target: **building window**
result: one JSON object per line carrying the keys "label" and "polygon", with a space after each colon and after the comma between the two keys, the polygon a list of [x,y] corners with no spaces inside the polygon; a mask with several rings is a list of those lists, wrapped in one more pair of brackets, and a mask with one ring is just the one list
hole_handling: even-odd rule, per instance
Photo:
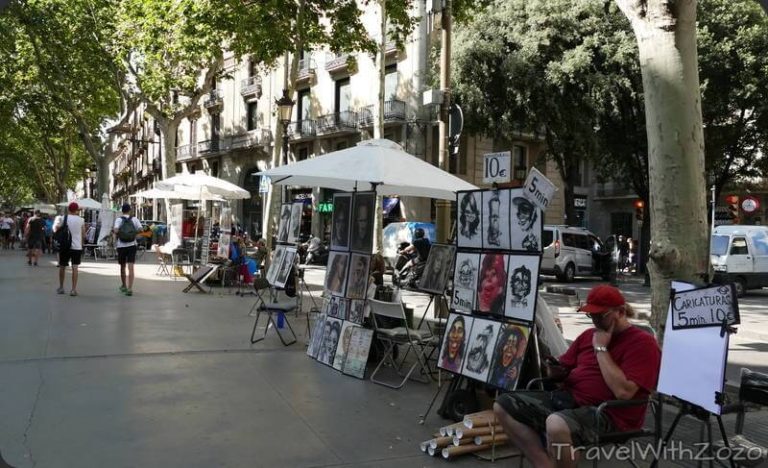
{"label": "building window", "polygon": [[310,89],[303,89],[298,92],[297,107],[297,112],[296,117],[297,121],[308,120],[310,119],[310,109],[311,105],[310,96]]}
{"label": "building window", "polygon": [[215,141],[219,141],[220,131],[220,124],[221,120],[220,115],[219,113],[211,115],[211,140]]}
{"label": "building window", "polygon": [[209,162],[209,174],[214,177],[218,177],[219,173],[219,165],[218,161],[211,161],[213,162]]}
{"label": "building window", "polygon": [[309,153],[308,149],[307,147],[303,147],[298,149],[297,156],[297,161],[302,161],[308,159]]}
{"label": "building window", "polygon": [[518,180],[522,180],[526,179],[527,175],[527,147],[520,145],[513,145],[512,150],[512,158],[513,174],[513,178]]}
{"label": "building window", "polygon": [[335,81],[335,109],[337,113],[347,111],[350,109],[351,101],[351,93],[350,78],[346,78]]}
{"label": "building window", "polygon": [[247,102],[247,130],[255,130],[258,126],[257,102]]}
{"label": "building window", "polygon": [[384,97],[385,101],[394,100],[397,98],[398,79],[399,77],[396,64],[386,66],[385,71],[385,92]]}

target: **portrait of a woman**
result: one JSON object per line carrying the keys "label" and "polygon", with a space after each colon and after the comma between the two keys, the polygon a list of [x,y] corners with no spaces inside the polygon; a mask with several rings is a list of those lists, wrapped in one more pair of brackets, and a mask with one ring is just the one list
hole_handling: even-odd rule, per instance
{"label": "portrait of a woman", "polygon": [[478,302],[477,307],[478,311],[482,313],[503,314],[504,308],[504,301],[506,285],[506,256],[499,254],[485,254],[481,262],[480,272],[477,291]]}
{"label": "portrait of a woman", "polygon": [[481,247],[481,241],[480,231],[481,215],[477,198],[479,192],[467,192],[458,195],[459,200],[458,205],[459,226],[458,239],[458,245],[461,247]]}
{"label": "portrait of a woman", "polygon": [[494,351],[492,373],[488,383],[497,387],[507,390],[514,390],[519,377],[527,344],[527,329],[517,325],[508,324],[501,332]]}

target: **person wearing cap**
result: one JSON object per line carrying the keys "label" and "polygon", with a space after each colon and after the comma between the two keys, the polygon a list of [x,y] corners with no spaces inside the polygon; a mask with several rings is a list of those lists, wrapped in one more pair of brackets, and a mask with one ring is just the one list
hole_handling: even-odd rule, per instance
{"label": "person wearing cap", "polygon": [[[116,247],[120,269],[121,285],[119,291],[128,296],[132,296],[132,291],[134,279],[134,267],[137,249],[136,235],[141,231],[142,227],[140,221],[135,217],[131,215],[132,208],[130,204],[124,203],[121,208],[122,216],[116,219],[113,227],[113,231],[116,236]],[[119,233],[121,227],[125,223],[132,223],[134,228],[134,235],[132,240],[125,239],[121,239]],[[126,264],[127,266],[127,276],[126,273]]]}
{"label": "person wearing cap", "polygon": [[79,211],[79,206],[75,201],[68,204],[68,211],[66,215],[62,217],[57,217],[52,230],[56,232],[66,224],[71,237],[71,243],[69,249],[60,247],[59,254],[59,287],[56,294],[65,294],[64,284],[66,269],[71,261],[72,269],[72,287],[70,292],[70,296],[77,296],[78,272],[78,268],[81,262],[83,245],[83,240],[85,237],[85,226],[84,219],[77,214]]}
{"label": "person wearing cap", "polygon": [[[628,319],[634,316],[634,312],[617,288],[607,285],[598,285],[591,290],[584,305],[578,309],[590,318],[594,326],[580,334],[564,354],[547,371],[552,378],[563,378],[560,389],[553,391],[516,391],[498,396],[493,409],[509,438],[535,467],[552,466],[577,466],[578,451],[594,432],[627,431],[642,427],[646,410],[645,405],[609,409],[597,420],[596,407],[606,400],[645,399],[656,386],[660,365],[661,353],[655,338],[647,332],[633,325]],[[546,447],[542,445],[542,434],[546,434]]]}

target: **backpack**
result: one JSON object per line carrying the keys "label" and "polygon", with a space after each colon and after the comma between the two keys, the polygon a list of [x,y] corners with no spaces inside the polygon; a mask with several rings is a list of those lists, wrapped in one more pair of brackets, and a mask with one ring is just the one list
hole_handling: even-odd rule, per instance
{"label": "backpack", "polygon": [[137,234],[137,230],[133,222],[131,217],[123,217],[123,221],[121,225],[118,230],[117,235],[118,239],[122,242],[131,242],[135,241]]}
{"label": "backpack", "polygon": [[72,239],[70,231],[68,227],[67,222],[68,215],[65,215],[61,225],[58,229],[54,234],[54,239],[58,244],[60,250],[69,250],[71,247]]}

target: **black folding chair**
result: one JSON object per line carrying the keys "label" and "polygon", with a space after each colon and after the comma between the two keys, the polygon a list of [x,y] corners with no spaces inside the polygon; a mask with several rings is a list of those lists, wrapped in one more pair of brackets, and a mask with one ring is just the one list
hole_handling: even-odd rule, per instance
{"label": "black folding chair", "polygon": [[193,288],[196,288],[204,293],[210,293],[211,287],[207,292],[203,286],[203,283],[214,273],[216,272],[220,265],[206,265],[201,267],[191,274],[184,274],[184,277],[191,283],[183,289],[184,294],[188,292]]}

